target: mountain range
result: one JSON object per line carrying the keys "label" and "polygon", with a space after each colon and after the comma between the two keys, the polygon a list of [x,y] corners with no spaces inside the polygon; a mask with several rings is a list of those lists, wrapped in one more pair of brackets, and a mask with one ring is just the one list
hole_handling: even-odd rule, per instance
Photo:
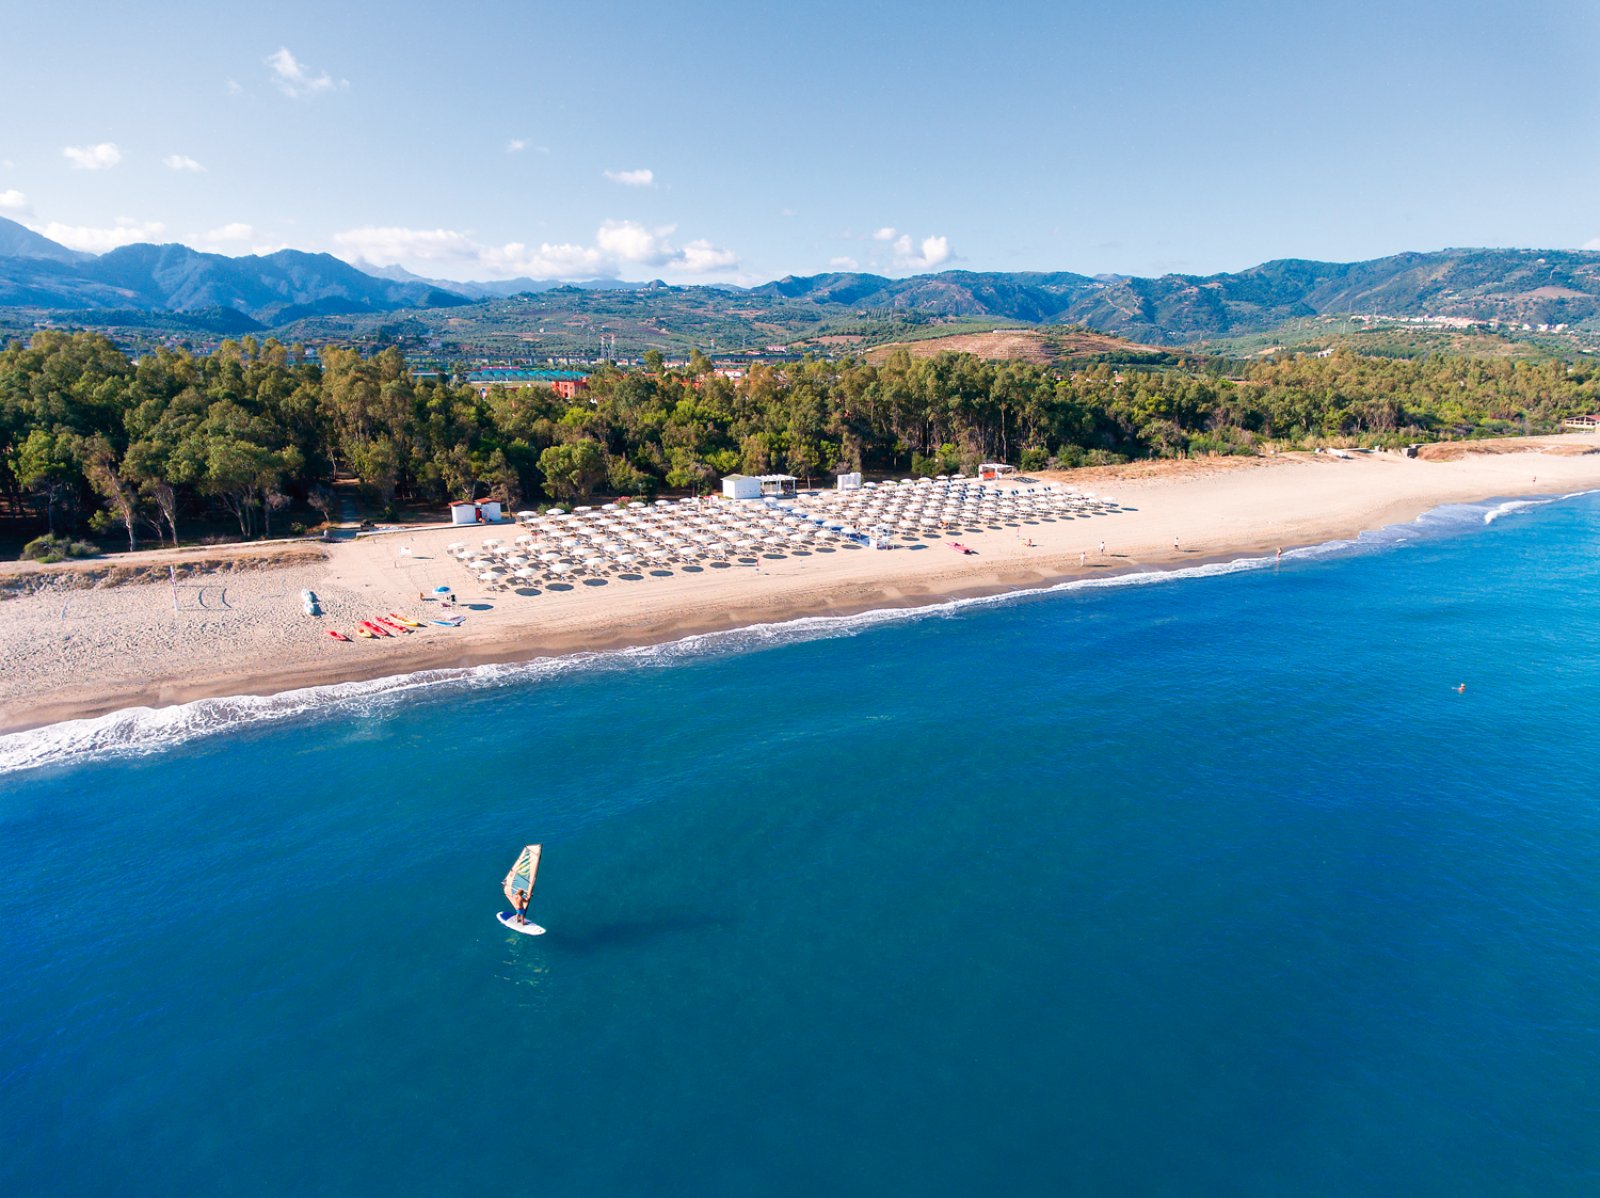
{"label": "mountain range", "polygon": [[1175,345],[1271,329],[1287,320],[1315,315],[1362,314],[1576,325],[1600,321],[1600,252],[1502,249],[1452,249],[1348,263],[1288,259],[1215,275],[1089,276],[1074,273],[951,271],[896,279],[859,272],[785,278],[756,287],[673,287],[602,280],[563,284],[527,279],[466,283],[423,278],[397,267],[357,267],[327,254],[285,250],[262,256],[229,257],[176,245],[129,245],[97,256],[72,250],[0,217],[0,307],[23,307],[60,313],[120,310],[185,314],[228,332],[274,327],[311,317],[457,307],[574,286],[590,290],[632,290],[645,303],[692,295],[701,304],[762,302],[812,309],[822,321],[858,315],[911,315],[1081,325],[1149,343]]}

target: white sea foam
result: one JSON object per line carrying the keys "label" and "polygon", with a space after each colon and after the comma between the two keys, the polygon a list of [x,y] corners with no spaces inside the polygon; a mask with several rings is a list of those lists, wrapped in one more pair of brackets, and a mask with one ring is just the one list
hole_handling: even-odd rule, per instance
{"label": "white sea foam", "polygon": [[[371,680],[304,688],[267,696],[209,698],[163,708],[139,707],[0,736],[0,774],[115,756],[146,756],[216,733],[322,715],[374,716],[416,694],[532,683],[577,672],[666,666],[686,660],[861,633],[883,625],[950,617],[969,610],[1026,601],[1056,594],[1181,582],[1271,568],[1277,559],[1273,555],[1241,558],[1195,566],[1077,579],[1042,587],[950,600],[917,607],[875,609],[852,615],[803,617],[690,636],[662,644],[473,667],[422,671]],[[1425,535],[1486,525],[1512,512],[1599,492],[1584,491],[1551,498],[1440,506],[1411,522],[1284,552],[1283,560],[1308,561],[1394,547]]]}

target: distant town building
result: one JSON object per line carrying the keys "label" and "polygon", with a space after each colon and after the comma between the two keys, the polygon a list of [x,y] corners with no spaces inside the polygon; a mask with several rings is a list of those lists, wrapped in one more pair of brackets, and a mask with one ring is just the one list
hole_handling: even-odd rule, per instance
{"label": "distant town building", "polygon": [[1593,432],[1600,428],[1600,413],[1595,414],[1574,416],[1563,421],[1563,427],[1578,431]]}
{"label": "distant town building", "polygon": [[587,387],[587,375],[584,371],[565,369],[531,368],[484,368],[468,372],[467,383],[486,395],[491,387],[522,388],[537,386],[551,388],[564,398],[572,399]]}

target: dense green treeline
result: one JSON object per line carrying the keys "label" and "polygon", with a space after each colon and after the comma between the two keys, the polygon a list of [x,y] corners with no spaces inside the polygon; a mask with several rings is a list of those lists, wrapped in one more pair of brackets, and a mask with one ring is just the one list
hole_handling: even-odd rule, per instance
{"label": "dense green treeline", "polygon": [[377,506],[491,492],[515,506],[600,492],[622,495],[705,489],[726,473],[784,471],[815,480],[841,468],[894,473],[952,471],[986,458],[1018,462],[1026,468],[1211,452],[1234,453],[1321,440],[1380,442],[1551,430],[1563,415],[1600,408],[1600,371],[1565,364],[1440,356],[1417,360],[1296,356],[1241,365],[1230,378],[1212,370],[1137,370],[1102,364],[1074,371],[955,355],[916,360],[901,352],[877,366],[853,359],[756,366],[737,381],[721,376],[697,353],[685,369],[669,370],[653,357],[642,371],[601,370],[576,401],[543,389],[477,391],[434,379],[415,379],[396,349],[364,359],[352,350],[327,347],[316,362],[277,342],[229,341],[209,357],[162,349],[132,362],[98,334],[41,332],[27,345],[0,350],[0,492],[14,511],[35,512],[42,530],[119,529],[129,540],[179,541],[186,521],[227,517],[246,538],[281,533],[285,507],[299,502],[333,515],[333,479],[354,477]]}

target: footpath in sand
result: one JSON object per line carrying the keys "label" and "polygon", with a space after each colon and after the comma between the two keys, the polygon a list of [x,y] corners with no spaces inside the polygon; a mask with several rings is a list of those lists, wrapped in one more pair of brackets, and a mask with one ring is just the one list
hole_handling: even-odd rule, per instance
{"label": "footpath in sand", "polygon": [[[881,551],[853,547],[761,558],[760,568],[724,563],[582,582],[569,589],[484,590],[444,549],[450,541],[515,535],[512,527],[404,531],[335,544],[156,552],[50,567],[15,562],[1,567],[0,632],[0,732],[139,706],[163,706],[211,696],[276,693],[299,687],[668,641],[694,634],[808,616],[842,614],[1048,585],[1073,579],[1268,554],[1409,520],[1442,503],[1600,488],[1600,438],[1585,435],[1429,447],[1420,460],[1385,454],[1155,462],[1040,476],[1115,498],[1126,510],[959,534],[974,555],[953,554],[942,540]],[[438,584],[455,587],[466,624],[376,641],[335,642],[324,629],[353,630],[359,620],[394,611],[419,619],[442,614],[431,593]],[[326,616],[314,620],[300,610],[301,589],[317,591]],[[157,566],[158,581],[118,582],[137,566]],[[168,562],[185,571],[174,581],[164,576]]]}

